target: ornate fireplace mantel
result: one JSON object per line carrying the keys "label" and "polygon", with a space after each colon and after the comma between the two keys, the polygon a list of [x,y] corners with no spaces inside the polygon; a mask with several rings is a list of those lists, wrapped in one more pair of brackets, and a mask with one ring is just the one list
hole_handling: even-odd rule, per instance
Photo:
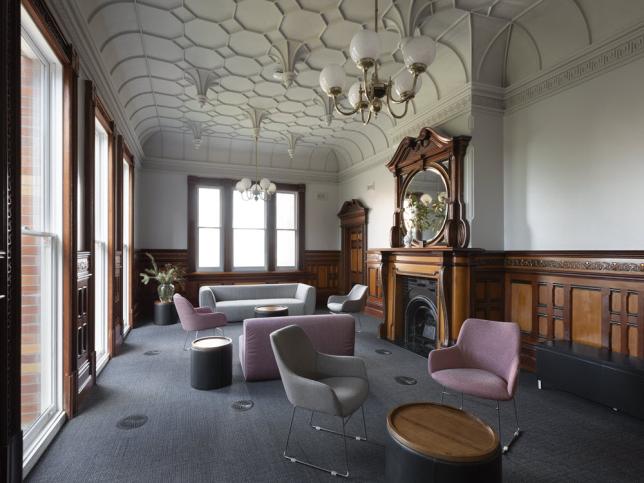
{"label": "ornate fireplace mantel", "polygon": [[443,247],[432,247],[428,248],[403,248],[373,249],[368,251],[367,264],[368,279],[372,282],[377,281],[380,289],[370,284],[370,305],[373,309],[374,298],[381,301],[384,320],[380,327],[380,336],[392,341],[398,341],[403,336],[404,326],[404,308],[402,304],[402,280],[404,276],[435,279],[437,288],[437,304],[439,319],[438,336],[439,346],[447,346],[452,344],[456,338],[463,322],[470,314],[470,272],[473,256],[482,254],[483,250],[473,249],[458,249]]}

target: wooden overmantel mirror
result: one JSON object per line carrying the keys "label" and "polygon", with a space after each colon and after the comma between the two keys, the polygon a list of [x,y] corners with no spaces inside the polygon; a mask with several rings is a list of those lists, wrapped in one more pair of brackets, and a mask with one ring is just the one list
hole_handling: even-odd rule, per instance
{"label": "wooden overmantel mirror", "polygon": [[394,175],[396,180],[396,210],[394,214],[394,225],[391,230],[391,247],[410,246],[418,247],[441,246],[456,248],[466,248],[469,243],[469,224],[466,219],[463,199],[463,174],[465,153],[471,137],[467,136],[449,137],[440,134],[430,128],[423,128],[417,137],[407,137],[403,139],[387,167]]}

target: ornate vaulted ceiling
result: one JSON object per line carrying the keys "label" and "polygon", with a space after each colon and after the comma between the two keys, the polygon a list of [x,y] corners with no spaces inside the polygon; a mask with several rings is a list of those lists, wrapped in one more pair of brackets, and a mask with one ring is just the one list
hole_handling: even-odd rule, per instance
{"label": "ornate vaulted ceiling", "polygon": [[[245,165],[252,162],[252,130],[246,112],[250,107],[268,110],[261,132],[263,163],[274,167],[321,172],[339,172],[390,147],[399,124],[384,112],[370,126],[336,114],[328,125],[325,119],[325,101],[318,84],[319,70],[331,63],[342,64],[351,79],[359,74],[348,54],[350,39],[363,26],[373,28],[373,0],[69,0],[83,17],[127,119],[147,157],[181,159]],[[517,83],[644,18],[643,1],[630,0],[379,0],[380,14],[378,21],[382,39],[381,72],[393,76],[404,67],[398,46],[402,37],[420,33],[431,36],[438,44],[436,61],[423,76],[423,87],[413,106],[412,113],[402,124],[429,111],[432,106],[473,81],[504,87]],[[288,41],[305,44],[295,61],[296,78],[288,89],[273,76],[280,68],[276,51]],[[191,75],[196,72],[213,78],[204,107],[200,106]],[[287,156],[288,138],[297,138],[294,159]],[[191,139],[201,130],[203,146],[194,151]]]}

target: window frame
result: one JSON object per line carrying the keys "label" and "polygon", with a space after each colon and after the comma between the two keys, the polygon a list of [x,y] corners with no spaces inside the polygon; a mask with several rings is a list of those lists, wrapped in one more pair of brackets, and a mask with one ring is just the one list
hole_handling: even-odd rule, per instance
{"label": "window frame", "polygon": [[[298,271],[303,269],[305,234],[304,224],[305,202],[305,184],[276,183],[277,192],[288,192],[296,194],[296,262],[294,267],[276,267],[277,232],[276,227],[276,196],[272,196],[266,204],[266,267],[233,268],[233,193],[236,179],[188,176],[188,268],[189,272],[208,273],[260,273]],[[198,244],[198,188],[207,186],[220,187],[221,193],[222,266],[222,270],[213,271],[205,270],[197,266]]]}
{"label": "window frame", "polygon": [[[197,270],[203,272],[222,272],[224,269],[224,235],[224,201],[225,193],[223,187],[215,184],[204,184],[202,183],[196,186],[196,196],[197,212],[195,218],[196,227],[195,234],[195,266]],[[220,247],[220,264],[216,267],[202,267],[198,265],[199,243],[199,230],[202,228],[215,228],[219,229]],[[218,227],[202,227],[199,223],[198,209],[199,197],[199,190],[203,188],[218,189],[220,194],[220,221]]]}

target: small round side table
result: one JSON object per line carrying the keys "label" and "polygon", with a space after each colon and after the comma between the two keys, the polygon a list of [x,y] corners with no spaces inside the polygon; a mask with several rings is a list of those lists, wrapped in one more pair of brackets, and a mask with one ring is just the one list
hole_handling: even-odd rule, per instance
{"label": "small round side table", "polygon": [[191,386],[196,389],[205,390],[216,389],[231,385],[232,381],[232,339],[222,336],[211,336],[197,339],[191,343]]}
{"label": "small round side table", "polygon": [[157,299],[154,303],[154,323],[157,325],[171,325],[176,323],[178,319],[178,315],[175,306],[173,302],[162,302]]}
{"label": "small round side table", "polygon": [[254,311],[255,317],[261,318],[265,317],[289,316],[289,311],[287,306],[279,305],[268,305],[266,306],[259,306],[255,307]]}

